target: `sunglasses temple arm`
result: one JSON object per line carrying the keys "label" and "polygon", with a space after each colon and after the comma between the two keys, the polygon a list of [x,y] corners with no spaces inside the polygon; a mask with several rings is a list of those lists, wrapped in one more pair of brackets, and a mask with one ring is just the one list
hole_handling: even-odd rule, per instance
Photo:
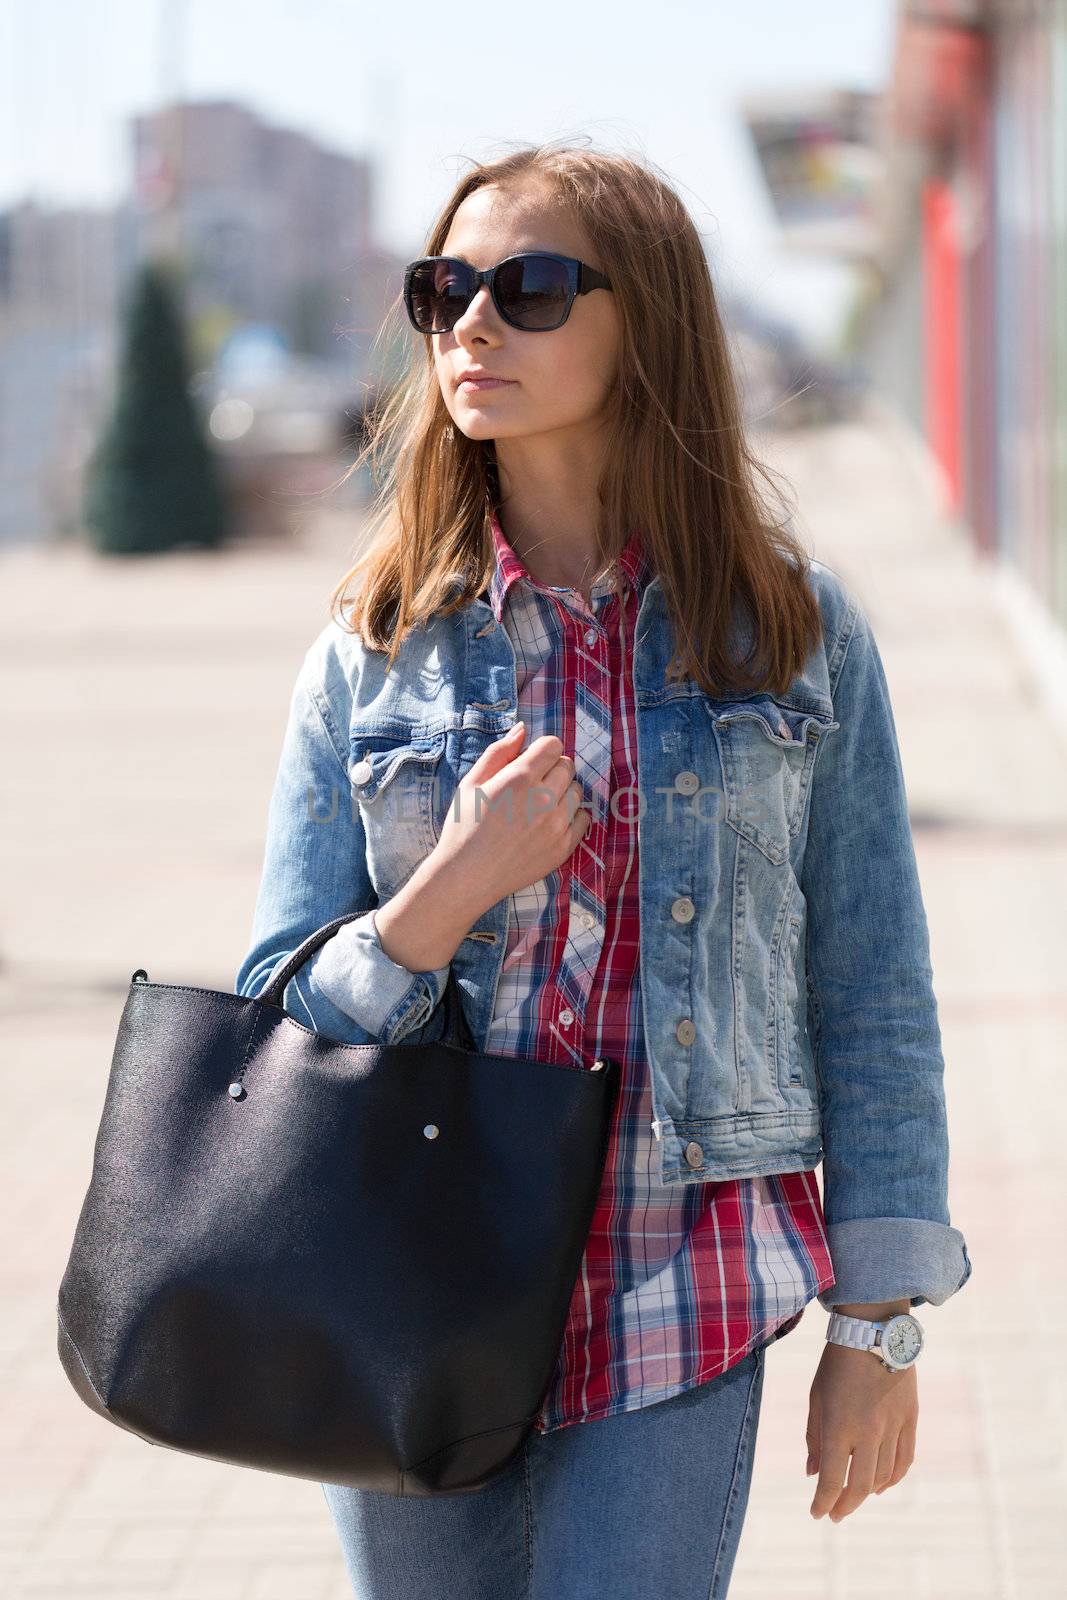
{"label": "sunglasses temple arm", "polygon": [[578,293],[585,294],[597,288],[612,289],[611,281],[603,274],[584,263],[580,263],[578,278]]}

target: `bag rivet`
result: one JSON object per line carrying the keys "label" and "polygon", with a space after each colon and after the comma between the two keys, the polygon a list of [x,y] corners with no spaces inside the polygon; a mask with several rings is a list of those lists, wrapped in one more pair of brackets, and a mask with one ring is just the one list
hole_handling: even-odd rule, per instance
{"label": "bag rivet", "polygon": [[424,1136],[429,1139],[433,1139],[437,1137],[439,1133],[439,1129],[437,1125],[431,1124],[427,1124],[423,1130]]}
{"label": "bag rivet", "polygon": [[243,1086],[238,1080],[230,1083],[228,1090],[230,1096],[235,1099],[241,1098],[245,1092]]}

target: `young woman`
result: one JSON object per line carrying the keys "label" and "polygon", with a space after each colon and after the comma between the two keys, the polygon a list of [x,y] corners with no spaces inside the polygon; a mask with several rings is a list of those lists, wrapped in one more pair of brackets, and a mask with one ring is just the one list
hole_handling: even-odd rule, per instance
{"label": "young woman", "polygon": [[726,1595],[747,1505],[768,1344],[794,1328],[810,1298],[835,1311],[810,1392],[806,1470],[818,1478],[810,1511],[837,1520],[903,1477],[914,1458],[920,1328],[910,1307],[945,1301],[971,1274],[963,1236],[949,1224],[943,1068],[927,938],[894,725],[879,653],[863,607],[837,575],[805,553],[758,496],[731,364],[703,247],[680,198],[651,168],[622,156],[553,146],[522,149],[463,177],[405,279],[404,307],[418,334],[411,377],[378,420],[370,452],[388,462],[372,546],[334,590],[335,614],[308,650],[295,689],[274,793],[253,937],[235,988],[255,995],[301,940],[338,914],[369,908],[332,937],[287,989],[286,1008],[313,1028],[354,1043],[439,1038],[445,980],[454,967],[479,1049],[587,1066],[609,1054],[624,1070],[600,1194],[553,1379],[528,1444],[512,1466],[477,1493],[417,1500],[323,1484],[354,1586],[363,1600],[476,1596],[496,1600]]}

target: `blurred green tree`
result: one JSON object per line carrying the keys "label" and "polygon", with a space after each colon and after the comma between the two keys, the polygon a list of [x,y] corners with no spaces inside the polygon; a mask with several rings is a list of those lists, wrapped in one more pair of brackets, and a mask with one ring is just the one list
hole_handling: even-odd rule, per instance
{"label": "blurred green tree", "polygon": [[89,542],[103,554],[148,554],[185,546],[217,547],[225,541],[229,523],[225,493],[217,459],[206,436],[189,385],[189,368],[179,292],[172,271],[161,262],[148,262],[134,276],[124,315],[124,343],[111,415],[87,463],[84,484],[84,520]]}

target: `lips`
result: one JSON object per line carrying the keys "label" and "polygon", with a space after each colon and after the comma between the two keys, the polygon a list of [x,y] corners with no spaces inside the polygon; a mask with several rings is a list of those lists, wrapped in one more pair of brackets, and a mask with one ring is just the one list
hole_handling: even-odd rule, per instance
{"label": "lips", "polygon": [[516,380],[511,380],[486,373],[465,373],[460,376],[456,387],[486,388],[512,385]]}

